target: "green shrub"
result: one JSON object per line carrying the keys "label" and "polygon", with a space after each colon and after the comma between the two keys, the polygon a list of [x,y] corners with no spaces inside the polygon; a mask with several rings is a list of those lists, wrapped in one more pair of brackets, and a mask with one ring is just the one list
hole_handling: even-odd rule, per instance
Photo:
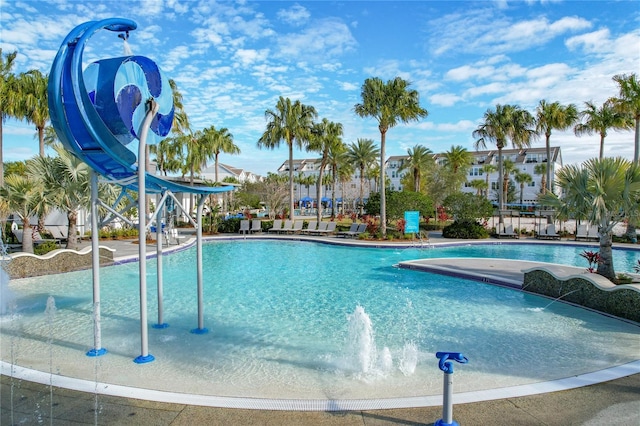
{"label": "green shrub", "polygon": [[38,245],[34,247],[34,254],[39,255],[43,255],[51,251],[55,250],[59,248],[56,243],[57,242],[51,241],[46,241],[46,242],[39,244]]}
{"label": "green shrub", "polygon": [[489,234],[488,232],[480,223],[472,221],[455,221],[451,224],[443,228],[443,237],[447,238],[464,239],[481,239],[488,238]]}

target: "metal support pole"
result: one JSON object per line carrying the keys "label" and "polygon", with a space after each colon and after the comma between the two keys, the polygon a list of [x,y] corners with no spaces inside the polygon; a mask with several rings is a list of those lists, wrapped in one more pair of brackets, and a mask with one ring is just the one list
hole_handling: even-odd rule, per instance
{"label": "metal support pole", "polygon": [[203,274],[202,270],[203,266],[202,253],[202,217],[203,207],[206,200],[206,195],[202,194],[198,200],[197,213],[196,239],[197,253],[197,287],[198,309],[198,328],[190,330],[193,334],[204,334],[208,332],[208,329],[204,327],[203,286]]}
{"label": "metal support pole", "polygon": [[157,279],[157,292],[158,314],[158,323],[153,325],[153,328],[160,329],[167,328],[169,325],[163,321],[163,246],[162,239],[164,234],[163,225],[165,220],[164,209],[164,202],[161,206],[162,198],[163,198],[162,194],[158,194],[156,198],[156,209],[160,209],[156,219],[156,243]]}
{"label": "metal support pole", "polygon": [[433,426],[459,426],[459,424],[453,420],[452,409],[453,379],[452,379],[454,370],[453,369],[453,364],[448,360],[452,360],[462,364],[468,363],[468,359],[463,354],[455,352],[437,352],[436,356],[439,360],[439,367],[444,373],[443,396],[443,417],[435,422]]}
{"label": "metal support pole", "polygon": [[158,111],[159,105],[152,99],[148,101],[148,111],[142,124],[140,132],[138,158],[138,202],[139,258],[140,315],[141,345],[141,355],[134,359],[134,362],[141,364],[151,362],[155,359],[148,351],[147,303],[146,260],[146,174],[145,166],[146,160],[146,141],[149,128],[153,118]]}
{"label": "metal support pole", "polygon": [[106,354],[107,350],[101,347],[101,321],[100,298],[100,273],[99,269],[100,265],[99,239],[98,218],[98,176],[92,168],[90,172],[91,192],[91,235],[92,259],[93,293],[93,309],[94,331],[94,348],[88,351],[86,355],[91,357],[100,356]]}

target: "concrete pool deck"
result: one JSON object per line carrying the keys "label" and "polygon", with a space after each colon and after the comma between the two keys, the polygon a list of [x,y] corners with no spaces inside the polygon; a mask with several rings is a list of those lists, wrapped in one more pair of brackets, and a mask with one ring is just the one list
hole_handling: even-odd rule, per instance
{"label": "concrete pool deck", "polygon": [[[1,408],[0,425],[53,423],[58,424],[179,425],[183,424],[266,425],[312,424],[325,425],[382,425],[387,424],[416,425],[430,425],[442,416],[442,406],[378,410],[324,412],[256,410],[207,407],[182,403],[163,403],[130,398],[107,396],[56,388],[2,375],[0,386]],[[468,403],[457,403],[454,395],[453,419],[464,425],[592,425],[601,424],[640,425],[640,374],[632,373],[628,376],[589,386],[529,396],[513,397],[496,390],[496,400]],[[451,259],[433,260],[431,267],[472,269],[474,274],[484,274],[522,283],[522,270],[530,266],[521,267],[514,262],[507,267],[502,263],[496,269],[496,263],[484,262],[472,265],[467,260],[457,262]],[[100,244],[116,249],[117,260],[137,258],[138,247],[130,241],[106,241]],[[436,244],[443,240],[432,233],[429,244]],[[149,254],[155,251],[155,245],[148,245]],[[345,239],[327,238],[332,241]]]}

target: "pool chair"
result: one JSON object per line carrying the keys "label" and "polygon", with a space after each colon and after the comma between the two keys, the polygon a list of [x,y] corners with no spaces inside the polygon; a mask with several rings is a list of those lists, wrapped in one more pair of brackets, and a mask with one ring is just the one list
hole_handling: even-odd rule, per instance
{"label": "pool chair", "polygon": [[514,231],[513,225],[508,225],[503,228],[502,232],[499,232],[497,236],[498,236],[498,238],[504,237],[513,238],[519,238],[519,235],[516,233]]}
{"label": "pool chair", "polygon": [[241,220],[239,233],[245,234],[249,232],[250,232],[250,221],[248,220]]}
{"label": "pool chair", "polygon": [[326,228],[323,230],[320,229],[320,225],[318,230],[316,230],[317,235],[329,235],[334,233],[336,228],[337,223],[335,222],[323,222],[326,223]]}
{"label": "pool chair", "polygon": [[318,235],[325,231],[327,228],[329,222],[319,222],[317,227],[315,230],[311,231],[308,232],[313,235]]}
{"label": "pool chair", "polygon": [[278,232],[281,230],[282,226],[282,220],[280,219],[275,219],[273,223],[273,226],[267,230],[268,233],[273,232]]}
{"label": "pool chair", "polygon": [[600,237],[598,231],[598,225],[592,224],[591,224],[588,229],[587,236],[588,240],[597,241],[601,238]]}
{"label": "pool chair", "polygon": [[317,228],[317,221],[310,221],[307,228],[301,230],[301,233],[308,234],[309,234],[316,230]]}
{"label": "pool chair", "polygon": [[253,219],[251,223],[251,226],[250,233],[259,232],[261,233],[262,231],[262,224],[261,220],[257,219]]}
{"label": "pool chair", "polygon": [[551,223],[546,226],[541,232],[538,236],[539,239],[560,239],[560,235],[556,232],[555,224]]}
{"label": "pool chair", "polygon": [[345,237],[355,235],[356,231],[357,232],[359,225],[360,224],[353,222],[355,223],[352,223],[348,231],[337,232],[339,233],[335,234],[339,237]]}
{"label": "pool chair", "polygon": [[294,222],[291,220],[285,220],[284,223],[283,227],[277,232],[281,233],[286,234],[292,231],[293,230]]}
{"label": "pool chair", "polygon": [[292,228],[291,229],[286,232],[294,234],[299,233],[302,231],[304,222],[301,220],[297,220],[299,221],[295,221]]}
{"label": "pool chair", "polygon": [[588,225],[578,225],[576,231],[575,239],[576,241],[583,240],[587,240],[588,238],[588,229],[589,229]]}

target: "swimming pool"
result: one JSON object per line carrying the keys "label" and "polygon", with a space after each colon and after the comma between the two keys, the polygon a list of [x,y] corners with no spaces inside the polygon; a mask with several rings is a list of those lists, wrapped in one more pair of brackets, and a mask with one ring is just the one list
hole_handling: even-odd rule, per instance
{"label": "swimming pool", "polygon": [[[468,280],[394,268],[398,261],[432,257],[502,257],[514,259],[519,252],[524,260],[549,261],[574,258],[581,266],[584,247],[507,244],[475,245],[428,249],[388,249],[356,248],[297,241],[236,240],[204,244],[205,326],[211,331],[203,336],[188,333],[196,324],[195,249],[186,250],[164,257],[164,302],[167,330],[149,329],[149,350],[157,360],[141,366],[131,362],[139,353],[138,266],[133,263],[101,269],[103,345],[110,353],[92,360],[83,354],[93,345],[91,311],[91,271],[11,281],[10,288],[17,295],[17,312],[2,321],[2,359],[27,367],[110,383],[176,392],[235,397],[296,399],[360,399],[408,397],[441,394],[442,376],[433,353],[440,350],[463,351],[471,363],[456,369],[456,393],[533,383],[578,375],[634,361],[640,348],[640,328],[635,324],[618,320],[541,297]],[[154,283],[155,260],[148,261],[149,320],[153,324],[156,298]],[[637,252],[615,251],[616,269],[621,272],[636,261]],[[367,347],[354,345],[353,329],[372,333],[375,341]],[[43,315],[49,295],[55,297],[56,309],[54,318]],[[371,330],[360,320],[358,306],[371,322]],[[367,351],[368,366],[362,364],[362,351]]]}

